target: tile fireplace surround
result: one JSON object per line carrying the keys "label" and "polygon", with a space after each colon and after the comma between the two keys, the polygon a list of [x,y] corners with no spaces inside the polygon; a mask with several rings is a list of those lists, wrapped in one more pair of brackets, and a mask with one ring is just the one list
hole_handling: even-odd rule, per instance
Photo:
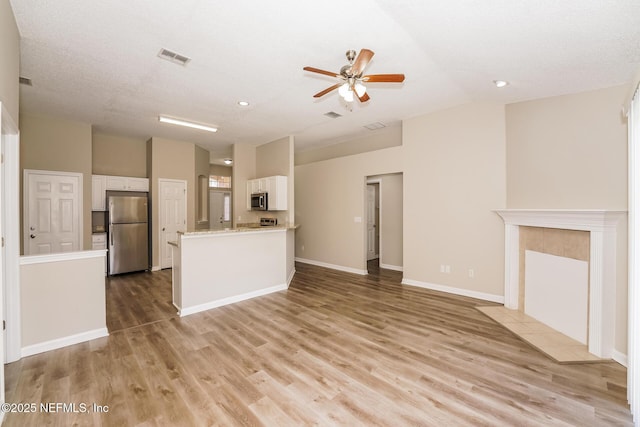
{"label": "tile fireplace surround", "polygon": [[602,358],[611,358],[614,344],[615,320],[615,301],[617,273],[617,236],[622,222],[626,222],[627,213],[623,211],[593,210],[540,210],[508,209],[494,211],[503,218],[505,225],[505,308],[519,310],[519,249],[519,227],[523,226],[588,231],[590,247],[589,262],[588,352]]}

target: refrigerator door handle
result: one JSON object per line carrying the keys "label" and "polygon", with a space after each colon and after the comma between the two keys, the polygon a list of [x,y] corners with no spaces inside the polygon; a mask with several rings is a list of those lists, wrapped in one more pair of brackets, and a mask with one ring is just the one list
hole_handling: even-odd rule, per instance
{"label": "refrigerator door handle", "polygon": [[113,232],[110,233],[110,237],[111,243],[110,241],[110,246],[113,247]]}

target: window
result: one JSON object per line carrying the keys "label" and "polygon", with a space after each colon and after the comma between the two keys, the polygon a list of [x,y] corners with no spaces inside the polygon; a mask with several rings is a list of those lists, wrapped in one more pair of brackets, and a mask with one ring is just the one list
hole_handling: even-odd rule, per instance
{"label": "window", "polygon": [[229,176],[210,175],[209,178],[209,187],[212,188],[231,188],[231,177]]}
{"label": "window", "polygon": [[229,193],[224,193],[224,200],[223,217],[223,221],[227,222],[232,220],[231,219],[231,194]]}

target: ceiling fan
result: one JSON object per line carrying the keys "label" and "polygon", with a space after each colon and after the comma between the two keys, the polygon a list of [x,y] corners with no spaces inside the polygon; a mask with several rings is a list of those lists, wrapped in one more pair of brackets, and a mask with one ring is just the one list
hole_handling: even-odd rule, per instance
{"label": "ceiling fan", "polygon": [[303,67],[304,70],[329,76],[341,79],[341,81],[314,95],[314,98],[319,98],[332,91],[338,89],[339,94],[348,102],[353,102],[354,93],[360,102],[367,102],[370,98],[363,83],[377,82],[392,83],[400,83],[404,81],[404,74],[380,74],[362,75],[364,70],[371,60],[375,52],[368,49],[362,49],[357,56],[355,50],[347,50],[346,56],[349,63],[341,68],[339,73],[336,73],[312,67]]}

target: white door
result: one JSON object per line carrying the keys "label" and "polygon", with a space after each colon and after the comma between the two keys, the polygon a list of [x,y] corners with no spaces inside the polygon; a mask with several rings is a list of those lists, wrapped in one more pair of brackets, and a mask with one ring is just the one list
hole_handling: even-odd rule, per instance
{"label": "white door", "polygon": [[25,255],[33,255],[77,251],[81,250],[82,204],[82,174],[29,170],[24,170],[25,180],[24,239]]}
{"label": "white door", "polygon": [[209,211],[210,217],[210,229],[222,229],[231,227],[231,214],[230,210],[231,204],[231,192],[210,191],[209,197],[210,205]]}
{"label": "white door", "polygon": [[168,242],[177,241],[177,235],[178,231],[186,232],[186,214],[187,208],[186,199],[187,181],[159,179],[159,232],[160,260],[161,268],[172,268],[172,250]]}
{"label": "white door", "polygon": [[375,185],[367,185],[367,203],[366,207],[367,211],[367,260],[371,260],[378,257],[376,241],[376,202]]}

